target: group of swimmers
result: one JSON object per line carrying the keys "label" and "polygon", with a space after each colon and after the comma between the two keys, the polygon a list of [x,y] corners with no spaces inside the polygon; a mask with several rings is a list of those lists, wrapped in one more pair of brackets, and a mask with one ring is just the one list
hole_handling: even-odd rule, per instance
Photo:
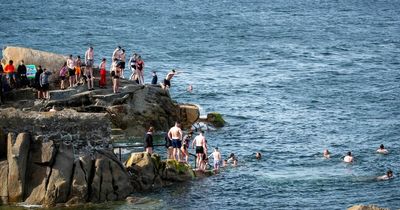
{"label": "group of swimmers", "polygon": [[[389,169],[386,173],[387,174],[377,177],[377,180],[388,180],[394,178],[392,170]],[[352,163],[355,161],[353,156],[351,152],[349,150],[345,156],[344,155],[343,162],[348,163]],[[379,148],[376,151],[377,153],[385,155],[389,154],[389,152],[382,143]],[[328,149],[325,149],[323,152],[323,157],[327,159],[331,158],[331,154]]]}
{"label": "group of swimmers", "polygon": [[[193,131],[191,130],[184,136],[183,133],[180,122],[176,122],[174,126],[170,128],[170,129],[165,137],[167,152],[167,158],[176,160],[180,162],[188,163],[189,159],[189,147],[195,150],[196,156],[196,166],[198,170],[204,171],[208,169],[209,163],[209,158],[213,157],[213,166],[215,173],[222,167],[226,167],[229,163],[233,166],[238,166],[238,160],[237,156],[233,153],[226,159],[222,161],[222,157],[218,147],[215,147],[213,152],[208,156],[208,150],[207,141],[204,135],[204,131],[200,130],[198,135],[194,137],[194,138],[190,145],[193,135]],[[150,127],[146,134],[144,147],[146,152],[152,154],[154,145],[153,142],[153,136],[154,128]],[[257,152],[256,158],[259,159],[261,158],[261,154]]]}

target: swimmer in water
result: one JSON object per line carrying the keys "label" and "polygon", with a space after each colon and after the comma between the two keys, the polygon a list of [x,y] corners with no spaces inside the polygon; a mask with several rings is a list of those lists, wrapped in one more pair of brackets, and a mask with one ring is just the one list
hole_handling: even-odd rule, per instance
{"label": "swimmer in water", "polygon": [[260,157],[262,157],[260,152],[256,152],[256,159],[258,160],[262,158]]}
{"label": "swimmer in water", "polygon": [[377,177],[377,180],[381,181],[388,180],[394,178],[392,170],[388,170],[386,173],[386,175],[381,176]]}
{"label": "swimmer in water", "polygon": [[330,157],[330,153],[328,149],[325,149],[323,152],[323,154],[324,158],[329,159]]}
{"label": "swimmer in water", "polygon": [[226,161],[229,162],[227,163],[232,162],[232,166],[237,166],[238,162],[238,160],[236,156],[233,154],[235,153],[231,153],[228,160]]}
{"label": "swimmer in water", "polygon": [[388,154],[389,153],[387,149],[385,149],[383,144],[381,144],[379,150],[378,148],[377,153],[384,154]]}
{"label": "swimmer in water", "polygon": [[193,90],[193,86],[190,84],[187,89],[187,91],[191,93]]}
{"label": "swimmer in water", "polygon": [[349,151],[345,157],[344,158],[344,162],[347,163],[353,163],[354,159],[350,151]]}
{"label": "swimmer in water", "polygon": [[226,159],[224,159],[223,162],[222,167],[227,167],[228,163]]}

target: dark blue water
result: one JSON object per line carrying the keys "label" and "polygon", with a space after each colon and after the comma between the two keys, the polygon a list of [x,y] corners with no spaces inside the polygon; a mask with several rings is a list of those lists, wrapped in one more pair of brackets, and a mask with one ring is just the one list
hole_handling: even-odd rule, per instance
{"label": "dark blue water", "polygon": [[[161,80],[172,67],[182,71],[172,81],[171,96],[179,102],[192,102],[200,105],[204,113],[214,111],[221,112],[229,124],[222,129],[206,133],[210,146],[219,146],[224,156],[232,152],[239,155],[239,167],[226,170],[218,176],[168,188],[149,194],[141,194],[144,198],[142,204],[135,206],[126,204],[103,207],[120,209],[143,208],[199,209],[203,207],[209,209],[236,209],[244,208],[267,209],[343,209],[352,205],[376,203],[383,207],[400,208],[399,178],[384,182],[373,181],[375,176],[382,175],[389,167],[400,177],[399,143],[400,131],[400,71],[400,1],[372,0],[295,1],[285,0],[263,1],[197,1],[193,0],[143,1],[120,1],[106,2],[98,0],[88,1],[52,1],[40,3],[31,0],[2,3],[6,8],[0,14],[0,45],[17,45],[66,54],[82,55],[89,44],[95,47],[96,64],[103,57],[110,58],[113,50],[118,45],[123,46],[130,54],[134,51],[140,53],[145,61],[145,81],[150,82],[150,71],[157,70]],[[341,157],[348,151],[353,151],[357,163],[351,165],[342,164]],[[377,155],[374,150],[382,143],[391,151],[387,156]],[[327,161],[321,158],[323,148],[329,148],[334,157]],[[260,162],[252,159],[256,151],[262,151],[263,158]],[[195,90],[190,94],[185,91],[190,83]]]}

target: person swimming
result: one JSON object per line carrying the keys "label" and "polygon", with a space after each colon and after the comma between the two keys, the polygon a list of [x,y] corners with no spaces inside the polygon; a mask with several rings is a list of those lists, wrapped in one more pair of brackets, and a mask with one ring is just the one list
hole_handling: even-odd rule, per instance
{"label": "person swimming", "polygon": [[377,180],[382,181],[392,179],[394,178],[392,170],[389,169],[386,173],[385,175],[377,177]]}
{"label": "person swimming", "polygon": [[323,154],[324,158],[329,159],[330,157],[330,153],[328,149],[325,149],[323,152]]}
{"label": "person swimming", "polygon": [[257,160],[261,159],[262,156],[260,152],[256,152],[256,158]]}
{"label": "person swimming", "polygon": [[233,154],[235,153],[231,153],[228,160],[226,161],[229,162],[227,163],[232,162],[232,166],[237,166],[238,162],[238,160],[236,156]]}
{"label": "person swimming", "polygon": [[377,153],[384,154],[388,154],[389,153],[387,149],[386,150],[383,144],[381,144],[379,149],[377,149]]}
{"label": "person swimming", "polygon": [[353,163],[354,159],[351,152],[349,151],[345,157],[344,158],[344,162],[347,163]]}

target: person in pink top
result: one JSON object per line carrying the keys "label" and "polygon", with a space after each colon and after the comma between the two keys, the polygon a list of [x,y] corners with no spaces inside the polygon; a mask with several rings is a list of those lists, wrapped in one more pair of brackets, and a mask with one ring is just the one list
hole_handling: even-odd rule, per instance
{"label": "person in pink top", "polygon": [[59,75],[61,82],[60,86],[62,91],[63,90],[65,89],[65,85],[66,75],[68,71],[67,67],[67,63],[66,61],[60,70]]}
{"label": "person in pink top", "polygon": [[88,83],[88,88],[89,90],[93,90],[94,89],[93,80],[93,73],[94,55],[94,50],[92,46],[91,45],[85,53],[85,61],[86,65],[85,70],[85,75],[87,79]]}
{"label": "person in pink top", "polygon": [[139,84],[144,84],[144,61],[142,59],[140,55],[137,57],[136,64],[136,71],[138,75],[139,80]]}

